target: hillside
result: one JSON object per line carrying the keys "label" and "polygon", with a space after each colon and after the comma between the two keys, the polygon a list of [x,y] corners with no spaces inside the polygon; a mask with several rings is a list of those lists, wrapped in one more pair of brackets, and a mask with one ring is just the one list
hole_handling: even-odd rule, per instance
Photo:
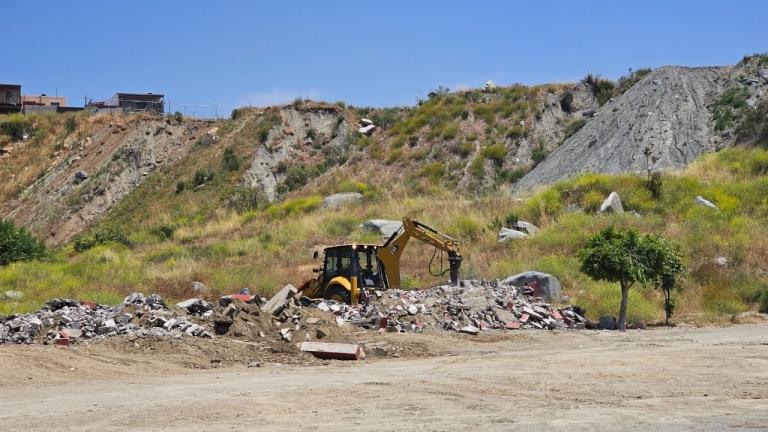
{"label": "hillside", "polygon": [[[250,287],[265,294],[286,283],[296,284],[311,276],[311,252],[325,245],[347,241],[380,241],[379,237],[358,227],[367,220],[414,217],[460,238],[465,252],[464,277],[494,278],[529,269],[548,270],[562,279],[567,293],[593,316],[611,310],[618,298],[608,285],[590,281],[580,273],[574,256],[591,232],[612,224],[635,227],[645,232],[660,232],[683,244],[691,271],[685,280],[681,310],[694,321],[719,319],[720,314],[753,310],[766,287],[765,152],[746,148],[722,151],[740,142],[748,147],[764,143],[768,56],[751,56],[732,67],[704,68],[667,67],[632,72],[615,83],[592,75],[575,84],[497,87],[451,92],[440,87],[414,107],[375,109],[301,100],[283,106],[237,109],[227,120],[203,121],[170,116],[68,114],[60,116],[0,117],[0,124],[19,125],[0,137],[4,155],[0,160],[0,210],[54,247],[54,258],[48,263],[19,263],[0,270],[0,288],[26,292],[27,302],[18,306],[0,305],[5,312],[31,308],[47,297],[84,297],[108,303],[133,290],[153,290],[175,299],[190,294],[192,280],[210,286],[209,296]],[[437,283],[424,268],[427,249],[414,244],[402,266],[409,288]],[[542,235],[520,242],[496,243],[496,232],[519,216],[542,227]],[[651,321],[659,318],[658,292],[634,291],[632,319]],[[322,197],[338,192],[361,192],[364,202],[341,210],[322,209]],[[641,215],[595,215],[595,210],[612,190],[621,194],[625,209]],[[652,195],[646,184],[647,172],[664,170],[662,195]],[[713,201],[722,211],[708,213],[693,203],[696,194]],[[723,270],[710,264],[723,256],[727,264]],[[376,127],[363,133],[358,130],[370,120]],[[595,171],[612,175],[580,174]]]}

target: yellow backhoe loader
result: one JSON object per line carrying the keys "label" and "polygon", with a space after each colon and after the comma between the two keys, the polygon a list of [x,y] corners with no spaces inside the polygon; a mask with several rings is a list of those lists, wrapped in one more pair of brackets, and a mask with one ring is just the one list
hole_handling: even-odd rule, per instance
{"label": "yellow backhoe loader", "polygon": [[[405,218],[401,228],[390,237],[383,245],[367,244],[346,244],[325,248],[324,253],[323,265],[312,270],[318,273],[317,277],[303,283],[299,288],[301,295],[312,298],[325,298],[354,305],[365,300],[367,289],[397,289],[401,287],[400,268],[400,258],[411,237],[435,247],[435,251],[429,263],[429,272],[434,276],[440,276],[449,273],[451,284],[457,284],[462,258],[459,253],[457,240],[410,218]],[[434,273],[431,267],[438,251],[441,251],[441,269]],[[448,269],[442,269],[442,252],[447,253]],[[319,258],[316,250],[314,258]]]}

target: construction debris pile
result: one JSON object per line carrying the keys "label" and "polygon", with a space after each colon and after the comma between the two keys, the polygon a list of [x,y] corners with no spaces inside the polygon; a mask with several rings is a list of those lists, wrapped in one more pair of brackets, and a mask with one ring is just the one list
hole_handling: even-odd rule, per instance
{"label": "construction debris pile", "polygon": [[[168,308],[161,297],[155,294],[147,296],[141,293],[133,293],[125,298],[122,304],[115,306],[98,305],[92,302],[67,299],[54,299],[47,302],[43,308],[31,314],[10,316],[0,319],[0,344],[8,343],[27,344],[42,342],[68,345],[72,341],[100,339],[120,335],[130,337],[159,336],[168,336],[180,338],[184,336],[211,337],[212,333],[207,325],[194,322],[191,316],[183,313],[179,314]],[[210,316],[213,312],[211,303],[195,299],[187,305],[178,305],[193,315]]]}
{"label": "construction debris pile", "polygon": [[540,329],[577,328],[592,327],[592,323],[583,317],[583,312],[577,307],[556,308],[533,295],[533,289],[529,287],[519,287],[499,281],[464,280],[457,286],[443,285],[423,290],[413,291],[392,290],[384,292],[374,291],[367,305],[349,306],[326,300],[314,303],[315,307],[337,314],[339,323],[349,323],[365,328],[380,329],[392,332],[421,331],[425,329],[452,331],[473,334],[492,329],[509,330],[525,328]]}

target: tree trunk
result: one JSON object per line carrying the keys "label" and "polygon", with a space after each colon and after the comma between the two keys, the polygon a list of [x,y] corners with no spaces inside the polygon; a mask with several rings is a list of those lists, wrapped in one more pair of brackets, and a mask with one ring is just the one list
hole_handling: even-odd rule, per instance
{"label": "tree trunk", "polygon": [[626,317],[627,305],[629,289],[632,286],[629,283],[621,282],[621,299],[619,315],[618,322],[618,329],[622,331],[626,331]]}
{"label": "tree trunk", "polygon": [[665,301],[665,326],[669,326],[670,312],[671,292],[670,290],[664,289]]}

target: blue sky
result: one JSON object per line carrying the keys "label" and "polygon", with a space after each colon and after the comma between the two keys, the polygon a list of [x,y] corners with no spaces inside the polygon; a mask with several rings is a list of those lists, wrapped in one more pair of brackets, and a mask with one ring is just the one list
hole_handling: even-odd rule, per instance
{"label": "blue sky", "polygon": [[24,94],[55,93],[69,97],[69,105],[82,105],[83,97],[105,98],[118,91],[166,93],[175,112],[186,104],[188,113],[212,115],[215,106],[226,115],[234,106],[284,103],[298,96],[370,106],[410,105],[440,84],[450,88],[477,87],[490,79],[500,84],[574,81],[591,72],[615,79],[630,68],[655,67],[666,64],[719,65],[736,63],[744,54],[768,51],[768,1],[535,1],[306,1],[300,2],[214,1],[24,1],[5,1],[2,6],[3,59],[0,65],[0,82],[22,83]]}

